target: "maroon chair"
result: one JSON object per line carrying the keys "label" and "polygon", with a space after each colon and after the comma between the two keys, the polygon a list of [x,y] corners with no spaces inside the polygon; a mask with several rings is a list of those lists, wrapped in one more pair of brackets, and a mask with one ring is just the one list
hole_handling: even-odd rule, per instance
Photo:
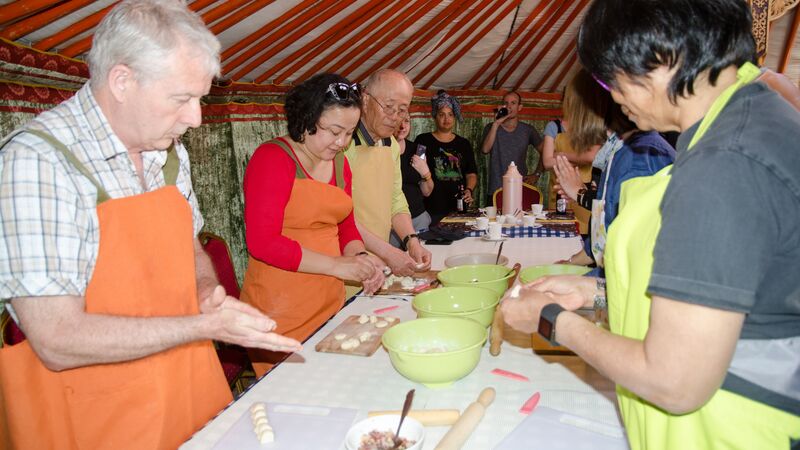
{"label": "maroon chair", "polygon": [[[211,233],[203,232],[198,235],[201,244],[211,260],[214,269],[220,283],[225,289],[228,295],[239,299],[240,291],[229,249],[224,239]],[[244,388],[241,379],[243,375],[255,377],[250,360],[246,350],[240,346],[219,342],[215,342],[217,353],[227,381],[232,389],[236,388],[241,392]]]}
{"label": "maroon chair", "polygon": [[[522,206],[523,210],[527,210],[535,203],[540,203],[541,199],[541,192],[536,187],[526,183],[522,183]],[[493,204],[497,209],[497,213],[501,215],[502,207],[502,193],[503,189],[499,187],[493,194]]]}
{"label": "maroon chair", "polygon": [[22,331],[12,319],[7,311],[4,309],[0,315],[0,330],[2,330],[2,339],[3,345],[14,345],[24,341],[26,339],[25,335]]}

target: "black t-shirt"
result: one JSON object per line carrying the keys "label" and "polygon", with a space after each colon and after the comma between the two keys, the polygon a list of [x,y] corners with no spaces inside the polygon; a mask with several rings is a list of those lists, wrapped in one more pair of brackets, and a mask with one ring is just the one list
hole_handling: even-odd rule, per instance
{"label": "black t-shirt", "polygon": [[478,174],[472,147],[468,140],[458,135],[450,142],[445,143],[438,140],[430,133],[425,133],[418,136],[415,141],[418,145],[425,145],[426,160],[434,182],[434,189],[430,196],[425,199],[425,205],[428,212],[433,216],[443,216],[456,209],[456,197],[462,184],[466,188],[466,174]]}
{"label": "black t-shirt", "polygon": [[402,189],[407,201],[410,213],[413,218],[425,212],[424,198],[420,186],[421,176],[411,164],[411,159],[417,150],[417,144],[407,139],[405,141],[405,150],[400,157],[400,162],[403,182]]}

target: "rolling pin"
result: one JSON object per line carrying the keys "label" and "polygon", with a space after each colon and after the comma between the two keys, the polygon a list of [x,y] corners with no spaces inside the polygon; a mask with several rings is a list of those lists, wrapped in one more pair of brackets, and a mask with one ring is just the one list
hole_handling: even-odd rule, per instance
{"label": "rolling pin", "polygon": [[437,450],[456,450],[460,449],[470,436],[472,432],[484,416],[486,408],[492,403],[495,397],[495,389],[490,387],[484,389],[480,394],[476,402],[471,403],[464,411],[460,417],[440,441],[435,448]]}
{"label": "rolling pin", "polygon": [[[459,419],[460,411],[456,409],[433,409],[429,410],[410,410],[407,415],[417,420],[424,426],[448,426],[453,424]],[[372,411],[368,412],[368,417],[380,415],[400,415],[402,411],[396,410],[394,411]]]}
{"label": "rolling pin", "polygon": [[[503,338],[504,318],[499,303],[494,314],[490,334],[490,353],[492,356],[496,356],[500,354]],[[515,273],[508,281],[508,289],[512,288],[521,268],[520,263],[516,263],[512,269]]]}

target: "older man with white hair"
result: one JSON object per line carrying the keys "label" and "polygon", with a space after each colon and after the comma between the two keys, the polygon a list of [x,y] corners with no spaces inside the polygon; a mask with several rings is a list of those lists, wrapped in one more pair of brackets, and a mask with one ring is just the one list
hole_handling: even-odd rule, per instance
{"label": "older man with white hair", "polygon": [[[356,221],[367,248],[386,262],[396,275],[412,275],[415,270],[426,270],[430,268],[430,252],[422,246],[413,226],[407,202],[402,189],[402,175],[400,165],[400,147],[393,135],[403,118],[408,116],[414,88],[407,76],[401,72],[391,69],[381,69],[370,76],[365,83],[362,99],[362,116],[349,148],[346,153],[353,175],[352,192]],[[389,245],[390,234],[392,230],[398,235],[407,253]]]}
{"label": "older man with white hair", "polygon": [[200,98],[208,93],[212,79],[219,71],[219,43],[198,17],[178,1],[132,0],[119,3],[98,26],[89,56],[91,81],[64,103],[42,114],[5,139],[0,151],[0,295],[28,340],[0,350],[0,398],[2,402],[0,448],[175,448],[231,401],[231,395],[210,339],[273,350],[294,351],[301,348],[297,341],[272,333],[276,323],[263,314],[229,296],[219,284],[196,236],[203,222],[191,184],[188,155],[178,139],[187,129],[201,125]]}

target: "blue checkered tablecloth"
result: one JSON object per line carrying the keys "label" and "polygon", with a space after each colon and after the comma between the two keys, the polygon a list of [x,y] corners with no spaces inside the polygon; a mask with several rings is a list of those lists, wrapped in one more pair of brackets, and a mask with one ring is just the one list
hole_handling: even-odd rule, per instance
{"label": "blue checkered tablecloth", "polygon": [[[513,238],[534,237],[560,237],[569,238],[577,236],[577,232],[573,231],[557,230],[549,228],[546,226],[534,227],[519,225],[520,226],[506,227],[502,228],[503,235]],[[485,233],[485,231],[479,230],[471,230],[467,232],[466,236],[473,237],[482,237]]]}

